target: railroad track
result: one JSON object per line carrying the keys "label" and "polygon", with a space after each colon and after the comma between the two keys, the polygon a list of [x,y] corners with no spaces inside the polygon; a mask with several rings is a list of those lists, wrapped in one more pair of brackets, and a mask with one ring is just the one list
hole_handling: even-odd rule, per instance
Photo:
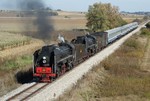
{"label": "railroad track", "polygon": [[35,83],[35,84],[31,86],[16,94],[6,100],[7,101],[22,101],[27,100],[34,96],[34,95],[38,94],[38,92],[45,88],[45,87],[49,85],[49,83]]}

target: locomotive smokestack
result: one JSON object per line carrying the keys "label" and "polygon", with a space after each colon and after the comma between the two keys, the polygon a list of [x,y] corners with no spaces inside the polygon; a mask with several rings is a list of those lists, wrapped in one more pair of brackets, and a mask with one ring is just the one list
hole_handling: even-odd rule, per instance
{"label": "locomotive smokestack", "polygon": [[[50,40],[50,34],[53,30],[52,22],[50,17],[51,15],[51,13],[46,10],[46,6],[44,5],[43,0],[16,0],[19,2],[17,2],[20,9],[25,12],[25,16],[36,16],[36,20],[34,22],[33,20],[33,25],[38,26],[36,27],[38,32],[35,34],[38,34],[34,37],[41,39],[46,42],[46,40]],[[31,19],[30,17],[27,18]],[[26,25],[27,27],[29,26],[27,25]]]}

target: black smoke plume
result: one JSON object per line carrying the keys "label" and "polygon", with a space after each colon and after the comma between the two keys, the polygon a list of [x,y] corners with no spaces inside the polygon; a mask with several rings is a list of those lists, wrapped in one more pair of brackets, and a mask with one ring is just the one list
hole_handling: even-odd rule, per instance
{"label": "black smoke plume", "polygon": [[36,16],[36,20],[33,22],[34,24],[37,28],[38,32],[36,33],[36,37],[41,39],[45,41],[46,40],[50,40],[50,34],[53,30],[52,22],[50,16],[51,16],[50,11],[49,13],[47,9],[46,11],[46,8],[43,2],[43,0],[16,0],[18,1],[17,3],[20,9],[20,10],[24,12],[25,16],[31,18],[28,16]]}

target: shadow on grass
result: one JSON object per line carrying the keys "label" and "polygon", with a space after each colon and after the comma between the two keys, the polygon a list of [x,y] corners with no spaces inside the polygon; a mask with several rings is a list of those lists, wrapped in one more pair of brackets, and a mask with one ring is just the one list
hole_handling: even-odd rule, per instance
{"label": "shadow on grass", "polygon": [[15,77],[18,83],[23,84],[32,82],[33,78],[33,75],[32,68],[28,69],[30,70],[24,71],[20,71],[16,73]]}

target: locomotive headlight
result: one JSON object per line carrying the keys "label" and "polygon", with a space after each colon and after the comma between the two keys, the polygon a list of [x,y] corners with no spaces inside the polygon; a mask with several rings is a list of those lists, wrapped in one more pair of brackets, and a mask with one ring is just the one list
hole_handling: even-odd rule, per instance
{"label": "locomotive headlight", "polygon": [[44,55],[43,59],[45,60],[46,58]]}

